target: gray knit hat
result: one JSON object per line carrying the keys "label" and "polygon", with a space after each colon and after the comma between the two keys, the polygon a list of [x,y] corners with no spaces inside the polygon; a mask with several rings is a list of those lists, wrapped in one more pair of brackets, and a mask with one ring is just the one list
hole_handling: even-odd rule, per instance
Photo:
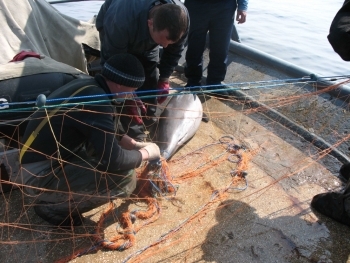
{"label": "gray knit hat", "polygon": [[102,69],[101,74],[108,79],[118,84],[130,87],[138,88],[142,86],[145,80],[145,76],[143,67],[140,61],[133,55],[125,53],[127,54],[118,54],[113,56],[106,61]]}

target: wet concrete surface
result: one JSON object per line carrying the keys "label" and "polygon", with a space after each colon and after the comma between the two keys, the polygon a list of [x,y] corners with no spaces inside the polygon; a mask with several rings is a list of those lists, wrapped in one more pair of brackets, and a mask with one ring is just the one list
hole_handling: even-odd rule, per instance
{"label": "wet concrete surface", "polygon": [[[36,216],[31,205],[35,198],[28,197],[20,189],[1,196],[0,206],[1,232],[0,257],[3,262],[57,262],[82,251],[82,255],[70,261],[79,263],[94,262],[284,262],[350,262],[350,228],[312,211],[309,206],[313,196],[319,193],[330,191],[341,191],[345,184],[337,177],[341,163],[333,156],[325,154],[297,134],[265,116],[263,111],[252,110],[249,106],[233,97],[224,99],[207,96],[201,96],[203,108],[210,120],[208,123],[203,122],[195,136],[183,147],[168,162],[174,182],[178,188],[176,195],[158,199],[161,209],[159,220],[144,227],[135,235],[136,241],[134,246],[124,251],[112,251],[105,249],[87,252],[94,244],[91,234],[95,230],[96,224],[106,206],[101,207],[84,214],[85,220],[83,226],[65,230],[53,228]],[[241,57],[232,55],[225,83],[288,78],[275,70],[265,68]],[[248,187],[244,191],[240,190],[245,184],[245,180],[235,180],[230,173],[237,168],[237,164],[229,161],[230,155],[224,145],[217,142],[225,135],[233,136],[235,145],[244,146],[249,157],[246,180]],[[117,234],[118,218],[122,212],[135,209],[146,209],[145,203],[139,200],[116,200],[118,205],[114,213],[107,218],[104,227],[104,238],[109,239]],[[329,123],[328,118],[342,120],[343,116],[335,116],[338,111],[327,112],[319,110],[307,111],[306,106],[302,117],[309,111],[309,123],[319,124],[318,120]],[[185,80],[181,72],[173,75],[172,86],[184,86]],[[275,94],[286,97],[291,95],[282,88],[274,90]],[[200,171],[192,177],[186,177],[186,171]],[[293,114],[286,106],[284,111],[297,118],[298,114]],[[302,105],[310,104],[319,97],[314,97]],[[337,127],[330,123],[328,127]],[[341,109],[345,115],[349,113]]]}

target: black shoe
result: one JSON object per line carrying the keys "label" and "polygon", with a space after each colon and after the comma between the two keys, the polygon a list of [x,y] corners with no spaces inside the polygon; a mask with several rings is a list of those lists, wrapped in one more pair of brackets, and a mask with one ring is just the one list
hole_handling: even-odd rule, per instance
{"label": "black shoe", "polygon": [[[212,90],[211,93],[214,96],[225,98],[226,98],[231,95],[229,93],[227,90],[224,90],[228,88],[226,86],[221,84],[222,83],[212,84],[208,84],[208,83],[206,84],[214,87],[210,88]],[[215,90],[217,89],[218,91]]]}
{"label": "black shoe", "polygon": [[82,217],[80,214],[76,213],[67,214],[57,211],[54,209],[55,205],[54,203],[49,203],[42,201],[35,204],[34,209],[35,213],[40,217],[51,224],[56,226],[65,227],[78,226],[82,224]]}
{"label": "black shoe", "polygon": [[184,86],[188,88],[191,87],[192,87],[200,89],[201,87],[201,82],[186,82],[188,83]]}
{"label": "black shoe", "polygon": [[210,121],[209,116],[205,113],[203,111],[202,116],[202,121],[206,123],[208,123]]}
{"label": "black shoe", "polygon": [[156,115],[157,110],[157,106],[153,105],[148,105],[146,114],[143,119],[143,121],[146,127],[150,126],[157,123],[158,121],[158,119]]}
{"label": "black shoe", "polygon": [[315,196],[314,196],[311,202],[311,207],[315,209],[318,212],[343,224],[350,226],[350,216],[346,213],[344,205],[344,199],[346,198],[350,198],[350,195],[346,195],[338,193],[332,192],[330,193],[319,194]]}
{"label": "black shoe", "polygon": [[212,91],[211,94],[213,94],[215,96],[223,98],[226,98],[231,95],[225,90],[221,90],[223,91]]}
{"label": "black shoe", "polygon": [[349,181],[350,175],[350,163],[349,163],[342,165],[339,171],[340,176],[347,181]]}
{"label": "black shoe", "polygon": [[148,127],[149,127],[157,123],[158,122],[158,118],[155,116],[145,116],[142,120],[145,126]]}
{"label": "black shoe", "polygon": [[188,82],[185,86],[185,88],[188,88],[188,90],[194,92],[198,94],[200,94],[202,90],[201,83],[192,83]]}
{"label": "black shoe", "polygon": [[154,114],[150,115],[144,116],[142,120],[143,120],[142,130],[144,131],[144,134],[141,135],[145,138],[149,137],[149,134],[152,134],[158,125],[157,125],[159,121],[158,117],[157,117]]}

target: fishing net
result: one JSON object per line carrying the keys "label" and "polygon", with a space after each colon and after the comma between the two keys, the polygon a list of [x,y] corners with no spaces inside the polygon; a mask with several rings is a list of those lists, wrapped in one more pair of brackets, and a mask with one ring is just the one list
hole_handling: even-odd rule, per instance
{"label": "fishing net", "polygon": [[[229,97],[218,97],[212,94],[213,86],[203,86],[201,92],[182,89],[185,79],[180,72],[172,76],[173,97],[179,91],[199,94],[207,121],[203,121],[195,136],[167,160],[163,159],[156,163],[143,163],[137,170],[137,188],[129,198],[107,199],[105,205],[84,213],[83,225],[65,228],[50,225],[35,214],[33,207],[37,196],[29,196],[20,183],[11,182],[8,178],[21,172],[16,145],[20,145],[20,137],[16,132],[24,122],[3,121],[1,133],[1,179],[2,191],[0,195],[1,257],[4,262],[209,262],[250,262],[254,260],[270,262],[272,253],[278,262],[307,262],[312,259],[316,262],[330,262],[335,251],[342,260],[350,254],[348,249],[339,249],[338,242],[350,239],[348,230],[325,219],[320,223],[318,217],[309,208],[310,198],[320,192],[341,190],[344,185],[337,175],[340,165],[348,161],[349,141],[348,107],[346,102],[335,95],[339,86],[347,83],[347,79],[337,78],[333,85],[323,86],[310,77],[298,79],[284,79],[253,82],[231,82],[224,88],[233,91]],[[10,126],[12,133],[5,132]],[[35,106],[29,109],[35,111]]]}

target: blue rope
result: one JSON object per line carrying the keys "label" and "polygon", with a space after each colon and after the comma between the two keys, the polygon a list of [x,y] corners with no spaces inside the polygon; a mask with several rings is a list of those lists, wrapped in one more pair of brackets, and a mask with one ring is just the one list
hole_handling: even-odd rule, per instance
{"label": "blue rope", "polygon": [[[310,77],[303,78],[275,80],[262,81],[248,82],[230,83],[222,85],[211,85],[201,86],[185,87],[171,88],[170,91],[181,91],[181,94],[175,93],[164,95],[142,95],[148,93],[156,93],[159,91],[157,89],[144,91],[126,92],[117,93],[109,94],[104,94],[83,96],[63,98],[47,99],[46,103],[62,101],[68,100],[69,101],[105,97],[111,97],[119,95],[123,95],[136,94],[139,98],[143,99],[148,98],[156,98],[162,96],[176,96],[188,93],[190,94],[207,93],[222,91],[226,90],[245,90],[255,88],[255,89],[262,88],[270,88],[280,86],[287,83],[308,83],[317,82],[317,78],[316,80]],[[60,106],[62,107],[67,106],[101,103],[104,102],[110,102],[110,99],[106,100],[102,100],[85,102],[81,102],[44,106],[41,108],[48,108]],[[25,102],[12,102],[0,103],[0,107],[10,106],[27,105],[36,104],[38,101],[29,101]],[[28,110],[35,110],[39,108],[35,106],[25,108],[17,109],[6,109],[0,110],[0,112],[12,112]],[[336,76],[332,77],[322,77],[325,78],[329,78],[342,77],[340,76]],[[126,99],[118,99],[118,98],[114,101],[123,101]],[[218,90],[216,87],[224,87]],[[270,83],[274,83],[275,84],[266,85]]]}

